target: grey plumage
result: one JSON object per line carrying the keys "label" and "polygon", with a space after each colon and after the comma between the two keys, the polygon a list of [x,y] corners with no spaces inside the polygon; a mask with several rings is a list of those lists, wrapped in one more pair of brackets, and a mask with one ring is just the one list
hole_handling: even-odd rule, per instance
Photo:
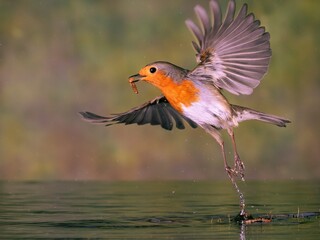
{"label": "grey plumage", "polygon": [[268,114],[258,111],[245,107],[240,106],[236,105],[231,105],[232,108],[234,112],[234,114],[238,122],[240,122],[248,120],[256,120],[268,123],[279,126],[280,127],[286,127],[286,123],[290,123],[290,120],[280,117],[274,115]]}
{"label": "grey plumage", "polygon": [[186,24],[197,39],[198,43],[193,42],[199,64],[190,74],[190,78],[200,77],[205,81],[210,81],[217,87],[228,91],[233,94],[237,95],[242,94],[248,95],[252,93],[253,89],[259,85],[260,81],[266,73],[268,68],[271,56],[270,41],[270,37],[269,33],[265,32],[265,28],[260,26],[260,21],[256,20],[253,13],[247,14],[247,4],[243,5],[237,16],[235,16],[235,4],[234,0],[229,1],[227,12],[223,22],[222,17],[221,10],[217,1],[211,0],[210,5],[213,16],[213,20],[211,23],[206,11],[199,5],[194,8],[200,24],[200,28],[191,20],[187,20]]}

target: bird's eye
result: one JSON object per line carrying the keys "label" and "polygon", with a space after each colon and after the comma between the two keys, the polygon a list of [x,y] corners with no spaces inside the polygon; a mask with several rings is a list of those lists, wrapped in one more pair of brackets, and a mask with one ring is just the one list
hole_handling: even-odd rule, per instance
{"label": "bird's eye", "polygon": [[158,70],[154,67],[152,67],[149,69],[150,73],[154,73]]}

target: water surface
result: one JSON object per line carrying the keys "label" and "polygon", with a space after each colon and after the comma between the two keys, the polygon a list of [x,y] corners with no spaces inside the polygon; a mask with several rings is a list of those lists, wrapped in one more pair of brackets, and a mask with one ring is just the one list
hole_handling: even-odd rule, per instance
{"label": "water surface", "polygon": [[249,181],[239,186],[245,191],[248,211],[255,216],[266,216],[272,218],[272,223],[241,225],[231,220],[239,212],[238,199],[229,181],[194,182],[190,181],[160,181],[158,182],[0,182],[0,230],[1,238],[84,238],[133,239],[302,239],[320,239],[320,182],[300,181],[263,182]]}

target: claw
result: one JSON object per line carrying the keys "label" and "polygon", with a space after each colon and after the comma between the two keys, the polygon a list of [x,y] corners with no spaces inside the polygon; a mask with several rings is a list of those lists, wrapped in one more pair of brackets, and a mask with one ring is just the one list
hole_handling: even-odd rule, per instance
{"label": "claw", "polygon": [[241,160],[238,154],[237,156],[236,154],[234,164],[234,170],[241,179],[243,182],[244,180],[244,174],[245,166],[244,164]]}
{"label": "claw", "polygon": [[[226,171],[229,177],[229,178],[238,177],[243,181],[245,181],[244,174],[244,168],[242,167],[236,166],[233,168],[232,168],[228,166],[226,168],[225,166],[225,171]],[[242,165],[243,167],[243,164]]]}
{"label": "claw", "polygon": [[226,168],[225,166],[225,170],[230,178],[237,177],[238,174],[235,169],[230,168],[232,167],[227,166]]}

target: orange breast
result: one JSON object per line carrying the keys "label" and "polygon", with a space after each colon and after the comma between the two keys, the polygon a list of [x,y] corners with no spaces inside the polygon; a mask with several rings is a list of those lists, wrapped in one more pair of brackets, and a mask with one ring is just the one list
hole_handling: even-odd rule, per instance
{"label": "orange breast", "polygon": [[191,105],[191,104],[199,99],[198,94],[199,90],[195,87],[192,81],[188,80],[182,80],[179,84],[174,81],[169,77],[163,77],[161,80],[161,84],[158,84],[161,86],[158,86],[161,90],[170,103],[177,111],[182,112],[182,107],[183,105],[187,107]]}
{"label": "orange breast", "polygon": [[163,93],[170,103],[177,111],[182,112],[182,107],[183,105],[187,107],[191,105],[191,104],[199,99],[198,94],[199,90],[195,88],[195,87],[192,81],[188,80],[183,80],[182,82],[177,84],[178,83],[173,82],[162,89],[161,89]]}
{"label": "orange breast", "polygon": [[[178,83],[176,83],[173,79],[162,72],[158,71],[157,73],[151,76],[145,77],[147,78],[143,79],[159,88],[170,103],[177,111],[182,112],[182,107],[183,105],[187,107],[191,105],[191,104],[199,99],[198,95],[199,91],[194,85],[192,81],[188,80],[183,80]],[[142,76],[144,73],[142,71]]]}

